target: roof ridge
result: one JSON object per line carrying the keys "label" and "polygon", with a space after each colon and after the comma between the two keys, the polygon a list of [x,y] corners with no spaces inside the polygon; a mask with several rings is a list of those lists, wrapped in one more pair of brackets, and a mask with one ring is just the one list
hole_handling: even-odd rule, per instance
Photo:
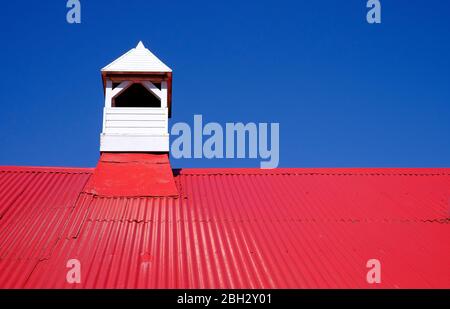
{"label": "roof ridge", "polygon": [[219,168],[205,169],[181,169],[175,170],[176,174],[183,175],[199,176],[204,175],[261,175],[265,176],[270,175],[296,175],[300,176],[315,175],[321,175],[325,176],[329,175],[336,176],[450,176],[450,168],[281,168],[273,169],[245,168],[223,169]]}
{"label": "roof ridge", "polygon": [[[329,175],[336,176],[450,176],[450,168],[284,168],[270,169],[248,168],[187,168],[183,169],[173,169],[175,175],[188,175],[192,176],[213,175],[260,175],[264,176],[271,175],[294,175],[301,176],[314,175],[325,176]],[[73,167],[30,166],[0,166],[0,172],[37,172],[60,173],[87,173],[92,174],[95,168]]]}

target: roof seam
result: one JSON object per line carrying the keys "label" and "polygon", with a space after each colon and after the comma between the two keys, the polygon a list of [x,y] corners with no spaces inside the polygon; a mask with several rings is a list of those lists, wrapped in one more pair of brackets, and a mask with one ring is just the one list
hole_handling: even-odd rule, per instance
{"label": "roof seam", "polygon": [[36,270],[39,264],[47,260],[49,260],[49,258],[39,259],[41,258],[39,258],[34,265],[33,268],[29,273],[23,283],[22,288],[25,288],[32,275]]}
{"label": "roof seam", "polygon": [[310,219],[306,218],[274,219],[235,219],[237,218],[230,219],[226,218],[220,219],[191,219],[193,220],[185,219],[168,220],[160,219],[129,219],[125,218],[121,219],[110,219],[88,218],[83,222],[100,223],[134,223],[138,224],[153,223],[172,223],[176,222],[183,223],[210,223],[227,222],[231,223],[260,222],[269,222],[274,223],[287,222],[310,223],[349,223],[353,224],[358,223],[364,223],[368,224],[377,223],[395,224],[402,223],[429,223],[450,224],[450,218],[422,219],[412,219],[402,218],[398,219],[384,218],[373,218],[353,219],[349,218],[335,219],[316,219],[312,218]]}
{"label": "roof seam", "polygon": [[225,173],[204,173],[183,173],[179,176],[216,176],[233,175],[242,176],[246,175],[253,176],[283,176],[281,175],[290,176],[450,176],[450,174],[444,173],[429,174],[407,173],[269,173],[271,172],[265,173],[250,173],[246,172],[238,173],[240,172],[233,173],[235,172]]}
{"label": "roof seam", "polygon": [[178,199],[183,198],[182,196],[178,195],[169,196],[157,195],[145,195],[127,196],[123,196],[103,195],[98,195],[100,194],[89,192],[84,189],[81,193],[92,196],[92,197],[101,198],[120,199],[131,199],[148,198],[163,199],[167,198],[172,199]]}
{"label": "roof seam", "polygon": [[[56,245],[61,239],[75,239],[78,237],[81,230],[87,218],[88,213],[85,214],[86,217],[83,218],[77,231],[77,234],[73,237],[69,237],[69,236],[65,234],[65,232],[71,221],[79,201],[84,193],[84,189],[92,176],[91,174],[91,176],[87,178],[84,184],[82,189],[79,193],[73,204],[70,208],[71,208],[71,211],[69,215],[68,215],[61,233],[59,236],[57,241],[50,252],[50,256],[51,256]],[[88,210],[92,202],[90,199],[88,208]]]}

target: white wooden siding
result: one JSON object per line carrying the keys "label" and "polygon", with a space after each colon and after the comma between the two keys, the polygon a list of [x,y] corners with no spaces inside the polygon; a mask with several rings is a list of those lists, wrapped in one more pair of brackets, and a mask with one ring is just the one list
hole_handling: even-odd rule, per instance
{"label": "white wooden siding", "polygon": [[107,108],[104,109],[105,126],[103,133],[108,134],[132,134],[155,135],[162,135],[168,133],[168,108]]}
{"label": "white wooden siding", "polygon": [[122,152],[126,151],[137,152],[169,152],[169,135],[141,135],[105,134],[101,134],[100,150],[103,152]]}

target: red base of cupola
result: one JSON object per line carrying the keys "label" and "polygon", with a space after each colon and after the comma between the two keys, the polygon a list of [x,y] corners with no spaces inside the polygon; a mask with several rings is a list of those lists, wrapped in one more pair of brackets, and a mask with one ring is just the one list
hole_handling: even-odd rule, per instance
{"label": "red base of cupola", "polygon": [[102,153],[97,166],[84,191],[88,193],[100,196],[116,197],[155,197],[178,196],[178,192],[169,160],[168,154],[142,153]]}

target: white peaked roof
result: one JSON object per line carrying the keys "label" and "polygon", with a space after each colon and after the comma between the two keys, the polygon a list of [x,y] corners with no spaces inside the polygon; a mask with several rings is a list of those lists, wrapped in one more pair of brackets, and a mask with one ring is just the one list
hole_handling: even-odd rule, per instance
{"label": "white peaked roof", "polygon": [[159,59],[149,50],[145,47],[143,43],[140,41],[137,46],[126,53],[102,69],[103,72],[172,72],[172,70],[167,66]]}

